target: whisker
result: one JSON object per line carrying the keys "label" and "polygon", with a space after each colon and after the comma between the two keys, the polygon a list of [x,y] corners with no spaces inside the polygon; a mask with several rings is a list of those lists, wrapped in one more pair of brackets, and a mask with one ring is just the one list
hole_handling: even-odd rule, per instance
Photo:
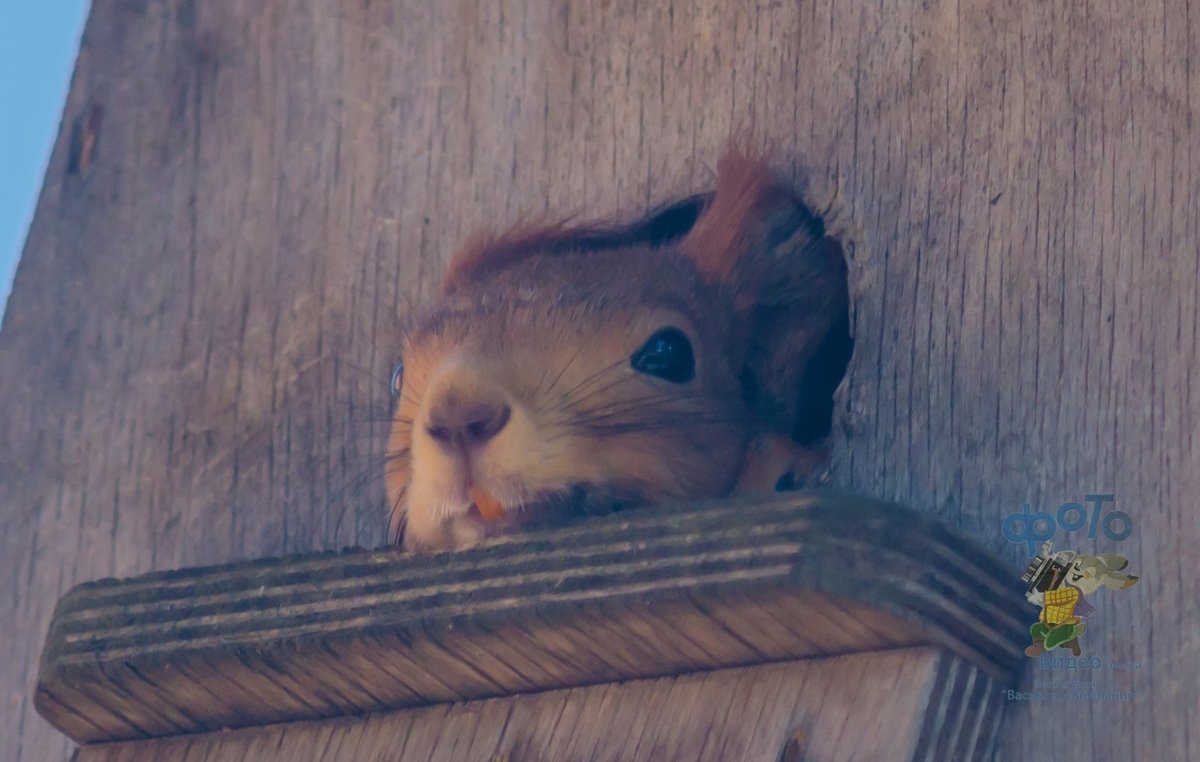
{"label": "whisker", "polygon": [[[656,409],[666,404],[682,401],[691,401],[686,398],[682,400],[676,396],[657,393],[627,400],[619,400],[607,405],[595,408],[572,418],[570,422],[575,423],[591,419],[631,414],[650,409]],[[684,414],[681,410],[679,414]]]}
{"label": "whisker", "polygon": [[325,539],[336,541],[346,514],[354,505],[354,499],[360,496],[368,487],[372,486],[384,475],[381,467],[375,463],[371,463],[367,467],[360,469],[340,486],[328,493],[325,508],[314,519],[309,540],[310,544],[316,540],[316,534],[323,525],[328,530],[328,522],[335,508],[340,508],[331,536]]}
{"label": "whisker", "polygon": [[413,419],[406,417],[394,416],[376,415],[376,416],[357,418],[356,420],[366,423],[377,423],[400,424],[411,426],[413,423]]}
{"label": "whisker", "polygon": [[[535,398],[542,396],[549,396],[560,382],[567,372],[582,355],[583,349],[581,344],[568,362],[564,364],[562,368],[544,392],[541,391],[541,381],[534,393]],[[544,373],[543,380],[546,377]]]}
{"label": "whisker", "polygon": [[587,400],[611,391],[622,385],[639,378],[634,374],[620,376],[605,385],[595,388],[587,390],[586,395],[582,397],[572,400],[572,404],[577,405],[586,402]]}
{"label": "whisker", "polygon": [[387,386],[388,376],[378,376],[375,371],[340,357],[335,359],[335,364],[340,367],[344,367],[362,374],[371,380],[379,383],[383,387]]}
{"label": "whisker", "polygon": [[593,424],[582,428],[589,436],[606,437],[616,436],[632,433],[643,433],[652,431],[683,430],[717,426],[731,425],[746,422],[745,419],[731,418],[715,418],[704,420],[662,421],[646,423],[642,421],[632,422],[618,422],[603,424]]}
{"label": "whisker", "polygon": [[407,485],[398,492],[396,499],[391,503],[388,519],[388,542],[393,545],[401,545],[407,525],[408,516],[406,511],[401,511],[400,506],[407,492]]}
{"label": "whisker", "polygon": [[611,372],[624,363],[624,359],[615,362],[601,369],[586,377],[573,387],[569,389],[559,396],[558,400],[571,400],[574,395],[579,392],[587,385],[602,377],[606,374]]}
{"label": "whisker", "polygon": [[580,390],[580,396],[574,397],[562,397],[553,406],[548,406],[545,412],[556,413],[570,412],[586,406],[588,402],[598,396],[605,394],[634,379],[637,376],[623,376],[594,388]]}
{"label": "whisker", "polygon": [[646,410],[655,410],[669,404],[673,409],[669,414],[673,416],[698,415],[705,411],[691,412],[677,409],[680,403],[701,403],[734,404],[740,406],[740,400],[728,394],[701,392],[685,391],[656,392],[626,400],[617,400],[609,404],[595,408],[573,417],[569,423],[576,423],[609,417],[626,416]]}
{"label": "whisker", "polygon": [[361,457],[349,462],[360,469],[358,473],[353,479],[361,479],[363,471],[378,471],[381,478],[387,467],[394,463],[403,461],[409,457],[407,452],[375,454],[369,456]]}
{"label": "whisker", "polygon": [[[336,403],[349,410],[348,420],[353,423],[378,423],[396,420],[391,406],[383,406],[369,402],[364,405],[355,400],[343,399],[335,399]],[[360,412],[360,408],[366,408],[365,411]]]}

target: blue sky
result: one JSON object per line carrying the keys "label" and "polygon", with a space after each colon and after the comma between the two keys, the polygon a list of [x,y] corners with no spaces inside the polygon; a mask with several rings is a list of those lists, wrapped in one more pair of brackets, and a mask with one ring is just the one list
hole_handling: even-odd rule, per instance
{"label": "blue sky", "polygon": [[16,266],[34,209],[48,158],[56,135],[88,5],[88,0],[0,0],[0,315],[6,304]]}

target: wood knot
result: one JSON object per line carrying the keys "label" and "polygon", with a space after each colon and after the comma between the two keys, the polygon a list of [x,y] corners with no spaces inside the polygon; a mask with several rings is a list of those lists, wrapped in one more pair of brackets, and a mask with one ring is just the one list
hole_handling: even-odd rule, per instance
{"label": "wood knot", "polygon": [[72,127],[67,169],[68,175],[79,175],[86,171],[95,157],[104,110],[102,106],[93,103],[82,116],[76,118]]}
{"label": "wood knot", "polygon": [[807,744],[807,738],[806,733],[802,730],[795,730],[790,735],[784,745],[779,757],[779,762],[803,762]]}

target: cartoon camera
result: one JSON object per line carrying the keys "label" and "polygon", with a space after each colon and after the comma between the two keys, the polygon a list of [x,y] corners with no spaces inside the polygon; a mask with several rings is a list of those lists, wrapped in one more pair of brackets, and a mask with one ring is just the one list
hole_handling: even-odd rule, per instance
{"label": "cartoon camera", "polygon": [[1042,545],[1040,553],[1030,560],[1021,578],[1027,584],[1026,599],[1037,605],[1041,605],[1044,593],[1061,587],[1066,578],[1072,562],[1077,554],[1073,551],[1062,551],[1052,555],[1051,543],[1047,542]]}

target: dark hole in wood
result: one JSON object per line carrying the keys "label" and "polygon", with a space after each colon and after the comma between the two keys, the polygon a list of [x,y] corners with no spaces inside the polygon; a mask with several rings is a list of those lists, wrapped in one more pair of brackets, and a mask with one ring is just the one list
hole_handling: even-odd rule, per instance
{"label": "dark hole in wood", "polygon": [[795,475],[792,471],[788,471],[778,479],[774,488],[774,492],[781,492],[792,491],[797,488]]}
{"label": "dark hole in wood", "polygon": [[848,308],[846,312],[837,318],[814,353],[802,374],[796,420],[792,436],[795,441],[802,444],[812,444],[828,436],[832,429],[834,402],[834,393],[844,377],[853,351],[854,340],[850,332]]}

